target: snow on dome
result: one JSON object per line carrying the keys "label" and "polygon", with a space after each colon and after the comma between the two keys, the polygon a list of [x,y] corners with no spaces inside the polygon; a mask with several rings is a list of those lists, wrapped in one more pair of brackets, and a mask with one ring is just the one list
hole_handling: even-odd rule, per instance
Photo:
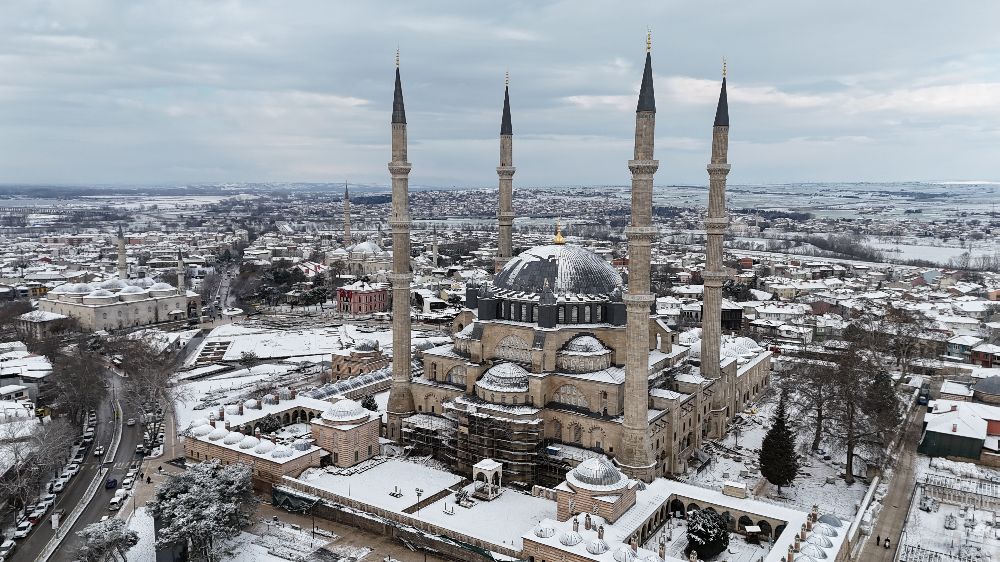
{"label": "snow on dome", "polygon": [[58,286],[57,286],[50,290],[47,294],[62,294],[68,292],[69,287],[73,284],[63,284]]}
{"label": "snow on dome", "polygon": [[603,539],[599,539],[599,538],[589,541],[586,546],[586,549],[589,553],[597,555],[605,553],[609,550],[609,546]]}
{"label": "snow on dome", "polygon": [[311,448],[311,444],[308,440],[302,439],[297,439],[292,444],[292,448],[299,451],[306,451]]}
{"label": "snow on dome", "polygon": [[528,390],[528,373],[525,369],[514,363],[500,363],[490,368],[481,379],[475,384],[483,389],[504,392],[522,392]]}
{"label": "snow on dome", "polygon": [[139,287],[143,289],[148,289],[156,283],[151,278],[147,277],[143,277],[130,281],[131,285]]}
{"label": "snow on dome", "polygon": [[828,558],[828,556],[824,550],[820,547],[814,544],[808,544],[801,545],[800,550],[801,553],[809,556],[817,560],[822,560]]}
{"label": "snow on dome", "polygon": [[340,400],[332,405],[320,416],[325,420],[337,422],[355,421],[368,417],[368,411],[362,407],[359,403],[353,400],[344,398]]}
{"label": "snow on dome", "polygon": [[167,283],[162,282],[158,282],[149,287],[150,290],[155,291],[160,291],[173,290],[176,288],[171,285]]}
{"label": "snow on dome", "polygon": [[638,555],[629,545],[621,545],[614,553],[613,557],[616,562],[633,562],[638,560]]}
{"label": "snow on dome", "polygon": [[100,289],[116,290],[120,290],[125,288],[128,286],[126,282],[121,279],[117,278],[113,278],[105,281],[99,284]]}
{"label": "snow on dome", "polygon": [[819,562],[815,558],[806,554],[800,554],[796,555],[794,559],[795,562]]}
{"label": "snow on dome", "polygon": [[823,535],[829,537],[835,537],[839,534],[836,529],[832,526],[826,523],[818,523],[813,526],[813,532],[817,534]]}
{"label": "snow on dome", "polygon": [[831,514],[824,514],[819,516],[818,521],[824,523],[836,528],[842,527],[843,523],[840,518],[835,515]]}
{"label": "snow on dome", "polygon": [[191,422],[191,426],[192,428],[200,426],[209,425],[210,421],[206,418],[196,418]]}
{"label": "snow on dome", "polygon": [[604,353],[609,351],[597,338],[587,335],[583,335],[572,339],[564,346],[564,351],[575,353],[589,354],[592,353]]}
{"label": "snow on dome", "polygon": [[574,531],[564,531],[560,536],[558,540],[562,544],[566,546],[573,546],[583,541],[582,536],[578,532]]}
{"label": "snow on dome", "polygon": [[142,287],[134,285],[130,285],[123,288],[119,291],[119,294],[138,294],[146,292]]}
{"label": "snow on dome", "polygon": [[259,408],[259,403],[257,400],[253,399],[249,399],[244,402],[244,408],[249,409],[255,409]]}
{"label": "snow on dome", "polygon": [[472,334],[474,327],[474,323],[469,323],[471,324],[466,325],[462,330],[455,334],[455,337],[468,338]]}
{"label": "snow on dome", "polygon": [[555,535],[555,528],[548,526],[543,526],[539,525],[534,528],[533,532],[537,537],[544,538],[549,538]]}
{"label": "snow on dome", "polygon": [[208,439],[212,441],[217,441],[222,439],[231,432],[223,427],[218,427],[208,434]]}
{"label": "snow on dome", "polygon": [[275,404],[277,399],[275,395],[273,394],[265,394],[262,399],[263,403],[268,404]]}
{"label": "snow on dome", "polygon": [[105,289],[97,289],[87,294],[87,297],[103,297],[101,298],[111,297],[115,296],[115,294]]}
{"label": "snow on dome", "polygon": [[232,431],[223,439],[223,443],[227,445],[234,445],[242,441],[245,436],[241,432],[237,431]]}
{"label": "snow on dome", "polygon": [[229,405],[225,407],[225,413],[228,415],[239,415],[240,413],[239,409],[240,410],[238,405]]}
{"label": "snow on dome", "polygon": [[213,426],[206,424],[202,425],[195,426],[191,431],[192,435],[199,437],[204,437],[214,432],[215,428]]}
{"label": "snow on dome", "polygon": [[91,293],[94,289],[91,285],[84,283],[80,283],[78,284],[72,285],[66,289],[66,293],[79,294],[86,294]]}
{"label": "snow on dome", "polygon": [[277,445],[271,453],[271,458],[283,458],[292,457],[293,453],[292,449],[284,445]]}
{"label": "snow on dome", "polygon": [[290,400],[291,398],[291,390],[287,388],[281,388],[283,389],[279,389],[278,395],[281,400]]}
{"label": "snow on dome", "polygon": [[608,295],[623,285],[622,277],[608,261],[582,247],[566,244],[560,245],[555,244],[534,247],[526,250],[508,262],[494,279],[494,285],[497,289],[528,293],[541,294],[546,281],[554,293],[567,293]]}
{"label": "snow on dome", "polygon": [[567,474],[567,481],[575,487],[591,490],[610,490],[623,488],[628,484],[628,480],[604,455],[590,458],[582,462]]}
{"label": "snow on dome", "polygon": [[825,548],[829,548],[833,546],[832,541],[826,536],[814,533],[811,533],[805,540],[807,543],[819,546]]}
{"label": "snow on dome", "polygon": [[239,449],[252,449],[260,444],[260,439],[250,435],[246,435],[239,443]]}
{"label": "snow on dome", "polygon": [[265,454],[270,452],[275,448],[275,444],[271,440],[262,439],[258,445],[254,448],[254,452],[258,454]]}

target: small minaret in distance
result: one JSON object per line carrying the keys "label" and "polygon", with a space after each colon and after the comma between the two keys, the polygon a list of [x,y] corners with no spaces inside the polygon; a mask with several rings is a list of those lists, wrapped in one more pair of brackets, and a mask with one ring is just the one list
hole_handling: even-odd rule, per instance
{"label": "small minaret in distance", "polygon": [[649,482],[655,476],[655,461],[649,434],[648,413],[649,387],[649,321],[654,298],[650,291],[650,262],[651,244],[657,232],[651,222],[653,177],[658,167],[658,161],[654,159],[655,100],[651,64],[651,37],[647,35],[645,64],[636,111],[634,158],[627,163],[632,175],[631,196],[631,224],[626,229],[629,262],[628,291],[623,297],[626,307],[626,344],[624,414],[621,451],[616,460],[630,477]]}
{"label": "small minaret in distance", "polygon": [[702,276],[704,284],[702,323],[701,364],[701,375],[710,380],[721,377],[721,341],[721,289],[726,277],[722,256],[724,235],[728,222],[725,206],[726,179],[731,167],[727,162],[729,123],[725,62],[723,68],[723,78],[714,122],[712,138],[711,159],[707,167],[710,182],[709,187],[707,216],[704,224],[707,236],[706,247],[706,264]]}
{"label": "small minaret in distance", "polygon": [[500,163],[496,170],[499,176],[498,213],[498,251],[495,260],[495,270],[499,272],[512,257],[512,226],[514,215],[512,208],[512,179],[516,169],[512,164],[512,130],[509,99],[509,73],[505,78],[505,88],[500,133]]}
{"label": "small minaret in distance", "polygon": [[434,268],[438,268],[439,256],[438,236],[436,226],[436,224],[433,228],[432,253],[432,263]]}
{"label": "small minaret in distance", "polygon": [[403,418],[415,413],[411,387],[411,342],[410,287],[412,276],[410,270],[410,218],[408,208],[408,176],[411,166],[407,159],[407,132],[399,65],[399,55],[397,50],[395,84],[391,125],[391,160],[388,165],[392,186],[392,208],[389,222],[393,238],[392,273],[388,276],[392,287],[393,348],[392,359],[392,379],[387,407],[388,427],[388,438],[397,441],[402,438],[401,425]]}
{"label": "small minaret in distance", "polygon": [[348,246],[351,239],[351,227],[350,204],[348,188],[347,182],[345,182],[345,187],[343,205],[344,224],[343,231],[343,242],[344,246]]}
{"label": "small minaret in distance", "polygon": [[126,257],[126,250],[125,239],[122,226],[119,225],[117,236],[117,263],[118,275],[121,280],[128,280],[128,271]]}
{"label": "small minaret in distance", "polygon": [[178,250],[177,255],[177,290],[179,295],[186,295],[185,266],[182,256],[181,250]]}

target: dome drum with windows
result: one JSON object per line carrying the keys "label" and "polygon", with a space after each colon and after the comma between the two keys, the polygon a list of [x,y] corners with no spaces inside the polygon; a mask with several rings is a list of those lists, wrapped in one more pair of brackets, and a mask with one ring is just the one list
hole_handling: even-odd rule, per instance
{"label": "dome drum with windows", "polygon": [[602,324],[625,325],[625,310],[622,302],[623,280],[616,268],[603,258],[579,246],[557,243],[528,249],[509,261],[496,276],[492,284],[480,287],[470,287],[467,291],[467,306],[479,309],[479,320],[504,320],[535,324],[544,328],[553,328],[558,325]]}

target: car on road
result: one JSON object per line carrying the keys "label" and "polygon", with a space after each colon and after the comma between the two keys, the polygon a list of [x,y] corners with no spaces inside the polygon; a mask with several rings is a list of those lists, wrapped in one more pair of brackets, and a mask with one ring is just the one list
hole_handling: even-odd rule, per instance
{"label": "car on road", "polygon": [[73,464],[76,464],[79,469],[79,465],[83,463],[85,459],[85,453],[82,451],[80,451],[72,458]]}
{"label": "car on road", "polygon": [[84,433],[83,435],[84,441],[88,438],[93,438],[94,436],[94,429],[92,428],[88,428]]}
{"label": "car on road", "polygon": [[131,489],[134,483],[134,478],[130,476],[127,476],[122,479],[121,484],[122,488],[127,489]]}
{"label": "car on road", "polygon": [[33,510],[29,513],[27,518],[32,524],[36,525],[42,522],[43,519],[48,510],[45,507],[39,506]]}
{"label": "car on road", "polygon": [[66,480],[58,479],[52,485],[52,492],[57,493],[61,493],[64,489],[66,484]]}
{"label": "car on road", "polygon": [[18,524],[14,531],[13,537],[16,539],[26,538],[30,533],[34,526],[31,522],[26,520]]}
{"label": "car on road", "polygon": [[67,467],[66,469],[71,475],[75,475],[79,472],[80,468],[80,463],[78,462],[71,462]]}
{"label": "car on road", "polygon": [[10,560],[14,551],[16,547],[16,543],[12,540],[4,540],[0,546],[0,561]]}
{"label": "car on road", "polygon": [[129,418],[126,423],[126,425],[130,427],[135,425],[136,424],[136,420],[133,418]]}
{"label": "car on road", "polygon": [[105,447],[103,445],[99,445],[95,448],[93,453],[95,457],[103,455],[105,451]]}
{"label": "car on road", "polygon": [[126,477],[135,479],[134,478],[138,473],[138,468],[133,467],[129,469],[126,473]]}
{"label": "car on road", "polygon": [[138,444],[135,450],[135,454],[141,455],[145,453],[145,448],[142,444]]}
{"label": "car on road", "polygon": [[117,479],[113,478],[108,478],[105,483],[105,488],[108,489],[113,489],[117,487],[118,483]]}
{"label": "car on road", "polygon": [[52,494],[44,494],[39,500],[38,504],[36,505],[43,506],[47,509],[51,508],[55,504],[56,500],[56,495]]}

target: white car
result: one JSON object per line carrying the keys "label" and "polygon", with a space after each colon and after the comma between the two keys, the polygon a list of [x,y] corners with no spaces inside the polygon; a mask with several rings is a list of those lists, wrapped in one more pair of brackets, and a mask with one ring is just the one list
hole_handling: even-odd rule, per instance
{"label": "white car", "polygon": [[44,494],[39,500],[37,504],[39,506],[45,507],[46,510],[52,507],[56,501],[57,497],[53,494]]}
{"label": "white car", "polygon": [[16,547],[16,543],[12,540],[4,540],[0,546],[0,560],[7,560],[11,559],[11,557]]}
{"label": "white car", "polygon": [[30,533],[34,525],[29,521],[22,521],[16,528],[13,535],[15,539],[26,538]]}
{"label": "white car", "polygon": [[52,488],[53,493],[59,493],[63,491],[65,487],[66,481],[64,480],[60,479],[53,483]]}
{"label": "white car", "polygon": [[71,475],[74,475],[78,473],[80,469],[80,464],[75,462],[73,462],[68,465],[66,470],[68,470]]}
{"label": "white car", "polygon": [[98,445],[94,450],[94,456],[100,456],[104,454],[105,450],[104,446],[102,445]]}
{"label": "white car", "polygon": [[120,486],[125,489],[131,489],[134,484],[134,477],[130,476],[126,476],[126,477],[122,479]]}
{"label": "white car", "polygon": [[127,426],[131,426],[130,427],[135,425],[136,421],[134,418],[129,418],[126,423]]}

